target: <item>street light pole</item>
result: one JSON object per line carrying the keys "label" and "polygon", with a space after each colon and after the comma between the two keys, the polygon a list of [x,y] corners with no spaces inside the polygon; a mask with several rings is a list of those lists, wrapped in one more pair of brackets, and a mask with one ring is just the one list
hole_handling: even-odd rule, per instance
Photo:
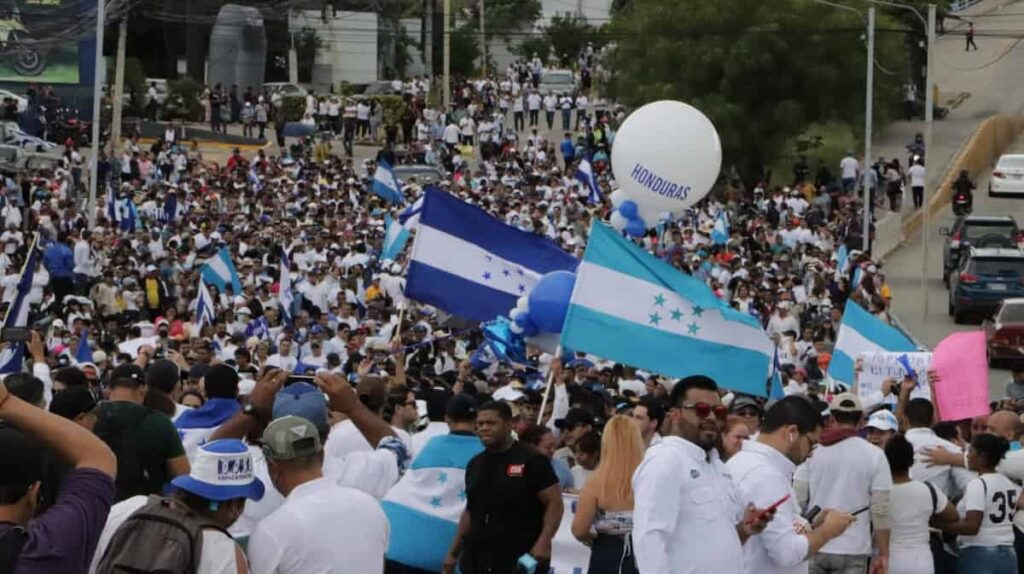
{"label": "street light pole", "polygon": [[927,36],[926,91],[925,130],[925,154],[926,178],[922,202],[921,274],[922,322],[926,321],[928,314],[927,280],[928,268],[928,247],[930,235],[929,181],[933,174],[931,158],[928,154],[932,152],[933,120],[934,105],[933,70],[933,58],[936,22],[936,4],[929,4],[928,9]]}
{"label": "street light pole", "polygon": [[868,176],[872,151],[874,59],[875,25],[875,6],[868,7],[866,83],[865,106],[864,164],[864,170],[862,178],[863,215],[862,226],[862,250],[867,253],[870,247],[870,229],[872,208]]}
{"label": "street light pole", "polygon": [[90,179],[87,206],[87,219],[89,229],[94,229],[96,220],[96,207],[98,182],[102,89],[104,82],[100,79],[104,72],[105,62],[103,58],[103,53],[105,18],[105,0],[97,0],[96,44],[95,51],[94,76],[92,141]]}
{"label": "street light pole", "polygon": [[450,77],[450,40],[451,0],[443,0],[443,71],[442,100],[444,111],[447,115],[450,105],[450,96],[451,92]]}

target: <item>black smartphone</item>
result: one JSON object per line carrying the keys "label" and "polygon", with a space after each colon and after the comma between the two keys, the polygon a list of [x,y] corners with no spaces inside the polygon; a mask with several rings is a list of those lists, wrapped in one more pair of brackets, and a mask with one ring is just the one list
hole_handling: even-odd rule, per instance
{"label": "black smartphone", "polygon": [[307,383],[315,386],[314,376],[308,375],[290,375],[284,384],[284,386],[288,386],[297,383]]}
{"label": "black smartphone", "polygon": [[30,340],[31,331],[26,327],[9,327],[0,330],[0,341],[7,342],[26,342]]}

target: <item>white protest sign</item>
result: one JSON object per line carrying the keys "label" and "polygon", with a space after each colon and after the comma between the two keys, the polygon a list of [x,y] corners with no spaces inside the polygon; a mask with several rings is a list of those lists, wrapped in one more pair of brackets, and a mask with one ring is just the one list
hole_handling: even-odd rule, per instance
{"label": "white protest sign", "polygon": [[570,531],[578,497],[577,495],[563,494],[563,501],[564,507],[562,520],[552,542],[552,557],[550,574],[583,574],[588,571],[590,556],[590,549],[575,539]]}
{"label": "white protest sign", "polygon": [[931,400],[930,391],[927,381],[927,372],[932,362],[932,353],[926,352],[874,352],[870,353],[861,353],[862,369],[857,379],[857,391],[865,409],[880,403],[895,404],[898,398],[895,394],[883,397],[882,382],[891,378],[900,383],[906,374],[903,357],[917,375],[919,381],[918,385],[911,393],[910,398],[925,398]]}

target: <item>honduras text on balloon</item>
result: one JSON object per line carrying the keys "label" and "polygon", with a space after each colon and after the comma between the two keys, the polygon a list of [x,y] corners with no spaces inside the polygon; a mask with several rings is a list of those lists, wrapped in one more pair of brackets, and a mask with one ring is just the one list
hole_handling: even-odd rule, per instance
{"label": "honduras text on balloon", "polygon": [[660,176],[640,163],[636,163],[631,171],[630,176],[635,182],[642,186],[659,195],[673,199],[680,200],[686,200],[692,189],[689,185],[678,184]]}

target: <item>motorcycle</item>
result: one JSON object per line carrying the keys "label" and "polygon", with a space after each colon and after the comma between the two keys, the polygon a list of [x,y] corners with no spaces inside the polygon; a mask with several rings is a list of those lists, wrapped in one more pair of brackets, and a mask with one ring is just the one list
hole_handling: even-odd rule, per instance
{"label": "motorcycle", "polygon": [[5,18],[0,18],[0,57],[9,58],[12,68],[21,76],[39,76],[47,67],[46,50],[38,41],[28,37],[29,31],[22,22],[16,10],[7,14]]}
{"label": "motorcycle", "polygon": [[50,128],[51,141],[64,145],[69,143],[83,147],[91,146],[91,122],[78,118],[78,111],[63,107],[56,110],[53,123]]}
{"label": "motorcycle", "polygon": [[967,194],[957,192],[953,195],[952,202],[952,209],[955,216],[970,215],[973,209],[971,196],[970,198]]}

